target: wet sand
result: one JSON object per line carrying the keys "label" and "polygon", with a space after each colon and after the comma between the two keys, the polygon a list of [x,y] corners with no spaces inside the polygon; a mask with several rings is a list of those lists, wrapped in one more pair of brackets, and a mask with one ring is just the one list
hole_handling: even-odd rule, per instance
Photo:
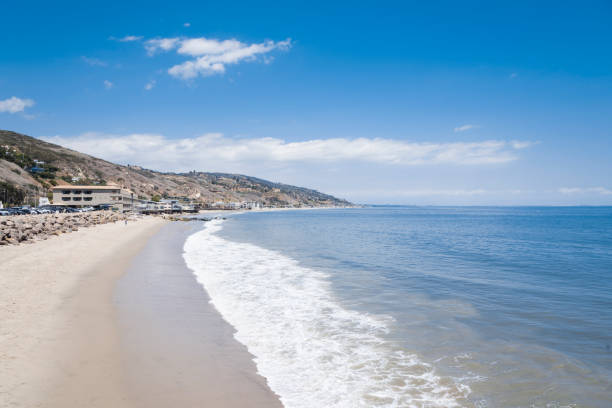
{"label": "wet sand", "polygon": [[202,228],[202,222],[167,223],[134,259],[132,265],[119,281],[114,294],[122,337],[121,341],[127,382],[131,392],[131,398],[138,407],[211,407],[235,408],[262,407],[281,407],[279,400],[269,389],[264,378],[258,375],[250,353],[233,338],[234,329],[225,322],[210,303],[210,299],[193,274],[185,265],[182,255],[184,241],[188,235]]}

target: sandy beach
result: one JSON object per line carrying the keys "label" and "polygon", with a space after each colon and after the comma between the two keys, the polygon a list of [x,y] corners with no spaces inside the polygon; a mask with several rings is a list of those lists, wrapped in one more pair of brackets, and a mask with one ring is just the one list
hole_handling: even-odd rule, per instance
{"label": "sandy beach", "polygon": [[265,379],[258,374],[252,356],[244,346],[234,339],[235,329],[227,323],[210,303],[210,298],[191,271],[186,267],[183,257],[183,247],[186,237],[203,228],[203,222],[175,222],[164,225],[159,231],[132,260],[132,264],[116,284],[114,298],[120,330],[125,376],[135,406],[145,408],[167,407],[282,408],[277,396],[270,391]]}
{"label": "sandy beach", "polygon": [[[32,244],[0,248],[0,407],[101,407],[192,406],[199,402],[218,407],[249,406],[281,406],[277,399],[267,388],[263,379],[256,375],[252,357],[232,337],[232,330],[206,301],[206,294],[201,289],[196,304],[209,318],[200,322],[191,320],[189,324],[199,326],[198,331],[183,331],[175,337],[194,345],[194,349],[175,349],[172,344],[160,345],[156,339],[169,338],[170,328],[162,321],[153,336],[145,321],[136,326],[135,316],[156,317],[149,308],[158,303],[126,302],[140,291],[138,285],[122,286],[119,297],[116,292],[119,280],[130,268],[143,271],[141,264],[157,252],[159,263],[148,263],[145,272],[153,275],[163,273],[156,265],[165,263],[166,271],[182,266],[183,279],[193,279],[193,289],[198,285],[181,263],[180,251],[174,251],[173,261],[165,262],[159,239],[160,231],[171,227],[178,228],[191,223],[171,223],[155,217],[146,217],[137,221],[100,225]],[[148,255],[137,257],[153,242],[157,242],[157,250],[149,248]],[[171,363],[168,370],[158,363],[161,356]],[[160,384],[167,381],[171,384],[162,394]],[[202,375],[198,381],[190,379],[189,373]],[[241,398],[228,397],[235,390]],[[195,356],[189,351],[200,352],[205,356]],[[168,304],[167,313],[172,313],[172,305]],[[197,348],[201,341],[209,346]],[[182,240],[174,245],[180,250]],[[184,239],[184,235],[179,234],[174,237]],[[190,335],[203,336],[199,340]],[[170,297],[162,302],[173,302]],[[224,353],[218,354],[217,345]],[[214,369],[222,374],[216,377]]]}

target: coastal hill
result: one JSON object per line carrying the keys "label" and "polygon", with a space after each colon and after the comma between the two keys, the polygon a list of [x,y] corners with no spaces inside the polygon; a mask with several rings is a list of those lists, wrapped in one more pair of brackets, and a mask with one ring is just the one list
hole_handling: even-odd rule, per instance
{"label": "coastal hill", "polygon": [[45,195],[51,187],[60,184],[91,184],[104,185],[108,183],[115,183],[129,189],[142,198],[158,200],[165,197],[186,197],[201,203],[257,201],[267,206],[347,206],[349,202],[314,190],[273,182],[238,174],[212,173],[195,171],[187,173],[165,173],[130,165],[126,166],[113,163],[25,135],[10,131],[0,130],[0,201],[19,202],[28,196]]}

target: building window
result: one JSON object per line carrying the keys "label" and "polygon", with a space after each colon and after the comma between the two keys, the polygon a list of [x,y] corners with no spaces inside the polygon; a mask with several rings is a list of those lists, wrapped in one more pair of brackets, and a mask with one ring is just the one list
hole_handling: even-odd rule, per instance
{"label": "building window", "polygon": [[81,194],[81,191],[79,190],[73,190],[73,194]]}
{"label": "building window", "polygon": [[84,197],[84,201],[92,201],[93,198],[91,197]]}
{"label": "building window", "polygon": [[81,197],[73,197],[73,201],[81,201]]}
{"label": "building window", "polygon": [[62,200],[65,201],[70,201],[70,197],[62,197]]}
{"label": "building window", "polygon": [[64,190],[63,189],[62,194],[70,194],[70,190]]}
{"label": "building window", "polygon": [[88,195],[92,194],[92,191],[91,190],[86,190],[88,191],[84,191],[84,194],[90,194]]}

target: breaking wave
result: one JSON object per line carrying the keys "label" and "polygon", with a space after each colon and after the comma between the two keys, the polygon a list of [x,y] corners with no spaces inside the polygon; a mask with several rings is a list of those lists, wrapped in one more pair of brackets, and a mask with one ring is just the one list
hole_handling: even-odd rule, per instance
{"label": "breaking wave", "polygon": [[420,360],[416,354],[410,353],[386,340],[394,320],[390,317],[349,310],[341,305],[331,290],[328,276],[323,272],[302,266],[295,260],[279,253],[247,243],[231,242],[215,234],[222,229],[222,220],[215,220],[206,224],[204,229],[190,236],[184,246],[184,260],[208,293],[216,310],[236,329],[235,338],[247,347],[254,356],[258,371],[287,408],[340,407],[456,407],[470,392],[469,387],[437,374],[432,365]]}

